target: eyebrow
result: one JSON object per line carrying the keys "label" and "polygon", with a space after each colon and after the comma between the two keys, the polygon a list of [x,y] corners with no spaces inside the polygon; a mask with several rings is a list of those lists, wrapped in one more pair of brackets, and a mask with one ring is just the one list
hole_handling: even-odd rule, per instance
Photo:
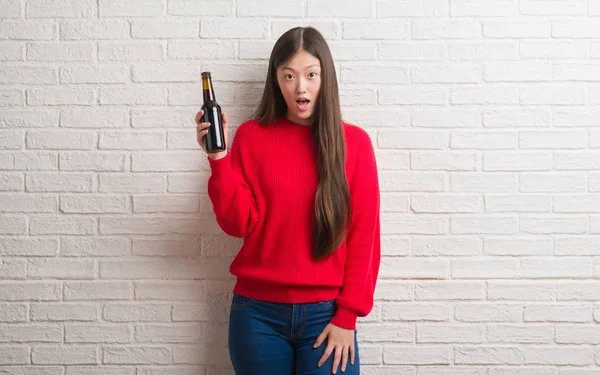
{"label": "eyebrow", "polygon": [[[319,67],[320,69],[320,65],[318,64],[312,64],[307,66],[306,65],[305,69],[308,68],[315,67]],[[286,66],[281,69],[283,70],[288,70],[293,71],[295,70],[288,66]]]}

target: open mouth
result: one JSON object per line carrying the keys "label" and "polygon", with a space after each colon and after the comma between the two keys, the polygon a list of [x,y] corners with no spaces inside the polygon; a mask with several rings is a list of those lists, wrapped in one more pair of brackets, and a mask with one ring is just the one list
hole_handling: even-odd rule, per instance
{"label": "open mouth", "polygon": [[308,105],[310,102],[308,99],[302,98],[296,101],[298,108],[298,109],[302,111],[307,109]]}

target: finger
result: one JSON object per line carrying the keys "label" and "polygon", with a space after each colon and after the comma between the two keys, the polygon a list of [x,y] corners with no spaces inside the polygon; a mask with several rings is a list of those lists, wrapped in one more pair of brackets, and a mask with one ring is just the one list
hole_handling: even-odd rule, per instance
{"label": "finger", "polygon": [[354,365],[355,357],[355,348],[353,343],[350,347],[350,360],[352,365]]}
{"label": "finger", "polygon": [[197,113],[195,117],[195,122],[198,123],[199,123],[202,117],[203,117],[204,112],[205,111],[201,110],[198,112]]}
{"label": "finger", "polygon": [[332,373],[335,374],[340,364],[340,363],[342,356],[342,351],[343,351],[342,347],[337,347],[335,351],[334,358],[333,366],[332,369]]}
{"label": "finger", "polygon": [[318,337],[313,347],[314,348],[318,348],[323,342],[327,336],[324,330]]}
{"label": "finger", "polygon": [[349,350],[346,346],[342,351],[342,359],[341,372],[345,372],[347,366],[348,358],[348,350]]}
{"label": "finger", "polygon": [[225,112],[222,112],[222,118],[223,124],[225,127],[228,126],[228,120],[227,116]]}
{"label": "finger", "polygon": [[326,349],[318,363],[318,367],[321,367],[327,360],[333,351],[334,350],[334,346],[332,345],[328,345]]}

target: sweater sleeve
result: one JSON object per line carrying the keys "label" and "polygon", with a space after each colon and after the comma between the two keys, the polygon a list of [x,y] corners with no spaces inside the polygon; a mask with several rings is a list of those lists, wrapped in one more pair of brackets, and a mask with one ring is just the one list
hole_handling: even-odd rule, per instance
{"label": "sweater sleeve", "polygon": [[211,170],[211,175],[208,181],[208,192],[218,224],[225,233],[235,237],[245,237],[253,230],[258,218],[257,203],[250,187],[245,179],[242,154],[242,131],[241,127],[236,131],[230,150],[225,157],[217,160],[208,159]]}
{"label": "sweater sleeve", "polygon": [[346,242],[347,246],[347,256],[344,269],[344,277],[341,294],[337,297],[336,302],[338,307],[331,323],[340,327],[355,330],[357,317],[364,317],[372,310],[374,299],[374,293],[380,265],[380,193],[376,160],[372,143],[367,133],[359,127],[356,143],[349,147],[357,147],[358,159],[350,186],[351,202],[352,206],[351,215]]}

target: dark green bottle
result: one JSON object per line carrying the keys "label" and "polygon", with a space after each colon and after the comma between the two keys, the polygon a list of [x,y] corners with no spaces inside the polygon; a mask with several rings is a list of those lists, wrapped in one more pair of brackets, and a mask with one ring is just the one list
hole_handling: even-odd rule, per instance
{"label": "dark green bottle", "polygon": [[225,142],[224,132],[221,113],[221,108],[216,101],[210,72],[202,72],[201,75],[202,79],[203,95],[204,102],[202,108],[203,112],[202,122],[207,122],[211,124],[204,138],[204,144],[207,153],[213,153],[225,151],[227,146]]}

